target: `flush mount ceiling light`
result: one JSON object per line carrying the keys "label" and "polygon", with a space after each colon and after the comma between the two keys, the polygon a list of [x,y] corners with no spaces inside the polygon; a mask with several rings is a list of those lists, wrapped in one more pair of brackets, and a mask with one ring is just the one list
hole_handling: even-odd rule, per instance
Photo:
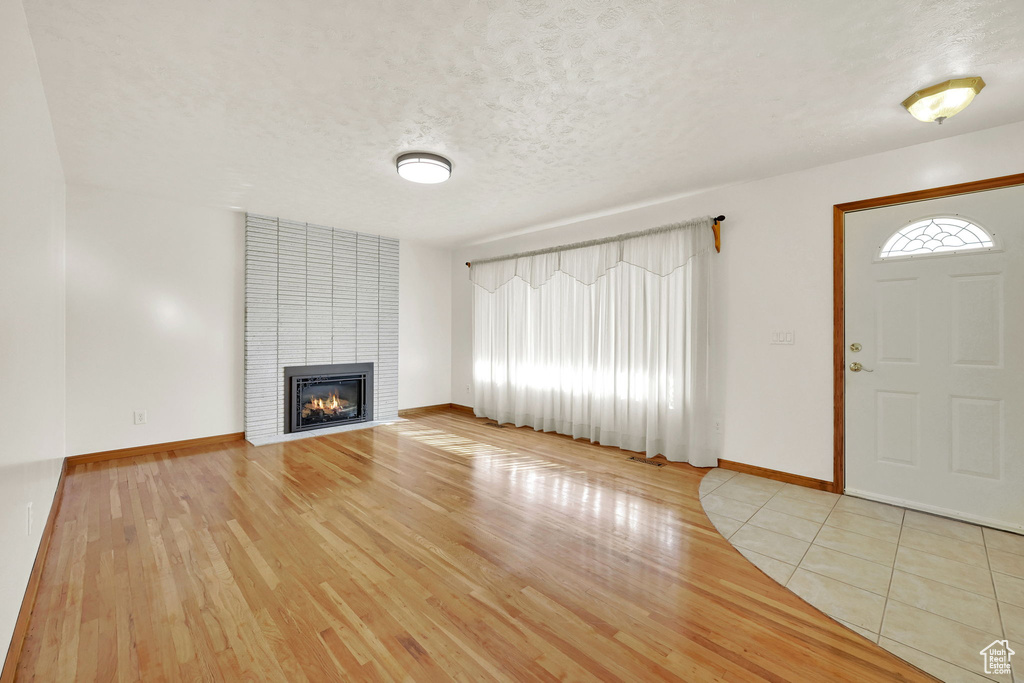
{"label": "flush mount ceiling light", "polygon": [[980,76],[950,80],[919,90],[901,103],[909,113],[922,122],[931,122],[936,121],[941,124],[944,120],[960,112],[968,106],[986,84]]}
{"label": "flush mount ceiling light", "polygon": [[400,155],[396,161],[397,171],[402,178],[414,182],[428,184],[436,184],[448,180],[451,174],[452,166],[449,160],[441,156],[433,154],[420,152],[413,152]]}

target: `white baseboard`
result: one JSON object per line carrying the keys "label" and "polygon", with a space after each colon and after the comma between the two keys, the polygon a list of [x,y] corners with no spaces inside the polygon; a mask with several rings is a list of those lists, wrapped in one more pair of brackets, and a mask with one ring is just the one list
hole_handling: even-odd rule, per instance
{"label": "white baseboard", "polygon": [[937,515],[1019,534],[1024,533],[1024,525],[1015,525],[1002,521],[964,513],[942,507],[923,504],[903,499],[849,488],[846,489],[844,494],[878,502],[890,504],[910,509]]}

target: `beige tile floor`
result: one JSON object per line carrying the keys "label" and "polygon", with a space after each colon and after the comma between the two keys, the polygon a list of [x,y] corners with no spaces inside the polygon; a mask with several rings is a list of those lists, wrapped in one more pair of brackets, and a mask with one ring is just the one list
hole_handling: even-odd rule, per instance
{"label": "beige tile floor", "polygon": [[1013,681],[1024,683],[1024,536],[852,497],[838,495],[715,468],[701,480],[700,495],[705,511],[720,533],[757,567],[811,604],[849,628],[944,681],[1011,681],[1009,676],[985,676],[980,651],[995,640],[1008,639],[1017,656]]}

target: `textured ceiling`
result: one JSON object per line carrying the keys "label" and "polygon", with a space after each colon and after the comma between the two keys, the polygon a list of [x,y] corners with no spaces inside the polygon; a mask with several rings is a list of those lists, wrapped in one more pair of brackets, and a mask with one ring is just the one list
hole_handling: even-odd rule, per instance
{"label": "textured ceiling", "polygon": [[[1024,119],[1024,3],[1020,0],[817,0],[810,2],[750,0],[479,0],[475,1],[181,0],[154,3],[130,0],[24,0],[67,178],[77,182],[222,207],[229,207],[452,245],[581,214],[845,159]],[[942,126],[918,123],[898,105],[907,94],[948,77],[978,74],[989,83],[970,108]],[[416,186],[397,177],[393,157],[409,149],[442,153],[454,161],[454,177],[442,186]]]}

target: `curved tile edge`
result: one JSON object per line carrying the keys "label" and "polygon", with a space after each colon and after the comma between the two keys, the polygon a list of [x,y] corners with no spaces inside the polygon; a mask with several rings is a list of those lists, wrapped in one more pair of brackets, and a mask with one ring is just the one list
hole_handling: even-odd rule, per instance
{"label": "curved tile edge", "polygon": [[991,551],[1006,557],[1008,552],[1019,560],[1014,566],[1024,597],[1024,536],[1014,534],[850,496],[834,494],[714,467],[702,479],[698,488],[702,508],[717,531],[758,569],[826,616],[940,680],[1024,681],[1024,662],[1012,668],[1017,678],[985,675],[980,650],[995,640],[1006,639],[1019,651],[1024,645],[1024,605],[1014,606],[985,586],[983,572],[994,585],[1000,577],[989,568]]}

